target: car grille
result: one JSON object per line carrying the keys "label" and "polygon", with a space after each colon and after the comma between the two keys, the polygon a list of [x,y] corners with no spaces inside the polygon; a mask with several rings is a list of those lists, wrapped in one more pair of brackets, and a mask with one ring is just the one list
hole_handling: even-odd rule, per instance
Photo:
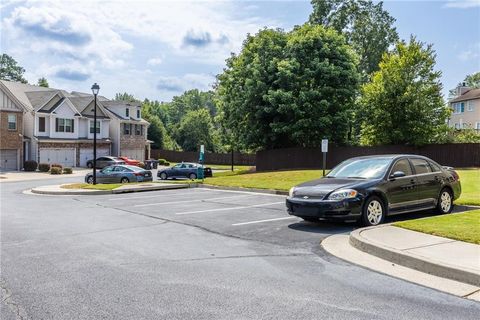
{"label": "car grille", "polygon": [[294,198],[308,199],[317,200],[323,200],[327,193],[317,193],[311,194],[313,193],[303,194],[299,193],[294,195]]}

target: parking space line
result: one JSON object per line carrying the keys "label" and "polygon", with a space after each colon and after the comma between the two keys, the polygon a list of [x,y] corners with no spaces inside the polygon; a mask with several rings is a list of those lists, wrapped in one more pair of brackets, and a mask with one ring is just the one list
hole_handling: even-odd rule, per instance
{"label": "parking space line", "polygon": [[246,206],[240,206],[224,208],[211,209],[194,211],[183,212],[175,213],[178,215],[182,215],[199,213],[210,212],[222,211],[235,210],[245,209],[259,207],[272,205],[277,204],[282,204],[285,202],[281,201],[283,202],[276,202],[261,204]]}
{"label": "parking space line", "polygon": [[280,197],[285,198],[288,196],[284,195],[276,194],[257,192],[250,191],[236,190],[229,190],[212,188],[204,187],[205,188],[199,187],[201,188],[196,188],[196,190],[201,191],[221,192],[234,193],[241,193],[259,195],[273,197]]}
{"label": "parking space line", "polygon": [[261,220],[245,222],[232,224],[232,226],[238,226],[252,224],[267,222],[274,221],[284,220],[291,219],[295,219],[298,217],[284,217],[280,218],[277,218]]}
{"label": "parking space line", "polygon": [[159,205],[174,204],[183,203],[207,201],[218,200],[228,199],[246,197],[250,197],[253,195],[235,195],[237,196],[219,197],[211,198],[207,198],[188,200],[176,201],[162,202],[143,204],[139,204],[133,206],[135,207],[143,207]]}
{"label": "parking space line", "polygon": [[[125,197],[124,193],[123,196],[124,197],[118,197],[106,199],[104,200],[108,201],[115,201],[122,200],[139,199],[152,198],[163,197],[182,196],[186,196],[183,194],[170,192],[166,194],[160,194],[144,196],[129,197]],[[170,190],[164,190],[158,191],[156,192],[162,193],[168,191],[173,191],[174,189]],[[195,189],[191,190],[192,189],[187,189],[191,192],[195,192],[196,193]],[[179,190],[174,190],[177,191]]]}

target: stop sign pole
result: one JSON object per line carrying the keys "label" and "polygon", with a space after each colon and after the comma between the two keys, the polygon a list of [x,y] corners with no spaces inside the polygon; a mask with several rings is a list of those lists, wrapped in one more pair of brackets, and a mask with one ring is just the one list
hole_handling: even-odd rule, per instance
{"label": "stop sign pole", "polygon": [[326,164],[326,157],[328,150],[328,139],[322,139],[321,148],[323,156],[323,160],[322,164],[323,168],[323,176],[325,176]]}

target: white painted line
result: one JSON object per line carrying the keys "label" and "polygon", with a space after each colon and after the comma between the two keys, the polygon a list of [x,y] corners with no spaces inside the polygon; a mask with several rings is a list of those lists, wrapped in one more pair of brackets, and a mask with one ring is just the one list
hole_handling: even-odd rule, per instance
{"label": "white painted line", "polygon": [[196,190],[201,191],[219,192],[238,193],[242,193],[249,194],[266,196],[275,197],[279,197],[286,198],[287,196],[285,195],[273,194],[257,192],[250,191],[234,190],[228,190],[212,188],[203,188],[199,187],[201,188],[196,188]]}
{"label": "white painted line", "polygon": [[274,221],[284,220],[291,219],[295,219],[298,217],[283,217],[281,218],[277,218],[261,220],[247,222],[232,224],[232,226],[238,226],[252,224],[267,222]]}
{"label": "white painted line", "polygon": [[221,197],[211,198],[207,198],[188,200],[178,201],[162,202],[143,204],[138,204],[133,206],[136,207],[141,207],[152,206],[161,205],[172,204],[185,203],[196,202],[201,201],[199,202],[206,201],[218,200],[235,198],[248,197],[252,195],[237,195],[235,196]]}
{"label": "white painted line", "polygon": [[[163,190],[159,190],[157,191],[161,191],[162,194],[150,195],[146,196],[126,197],[125,196],[106,199],[104,200],[111,201],[127,200],[134,199],[157,198],[166,197],[174,197],[176,196],[181,197],[185,197],[185,194],[179,194],[171,192],[164,194],[167,191],[176,191],[181,190],[185,191],[185,189],[174,189],[168,190],[170,189],[167,189]],[[186,189],[191,192],[195,192],[196,189],[190,188],[191,189]]]}
{"label": "white painted line", "polygon": [[221,208],[205,210],[194,211],[175,213],[178,215],[182,215],[199,213],[210,212],[223,211],[234,210],[238,210],[252,208],[266,206],[277,204],[282,204],[285,202],[281,201],[283,202],[276,202],[261,204],[246,206],[239,206],[235,207]]}

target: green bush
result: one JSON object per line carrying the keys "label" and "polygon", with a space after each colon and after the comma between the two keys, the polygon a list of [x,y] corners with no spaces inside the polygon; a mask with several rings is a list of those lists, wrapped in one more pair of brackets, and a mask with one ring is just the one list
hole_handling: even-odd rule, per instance
{"label": "green bush", "polygon": [[168,162],[164,159],[158,159],[158,164],[161,165],[166,165],[164,164]]}
{"label": "green bush", "polygon": [[55,175],[63,174],[62,173],[62,168],[58,167],[56,167],[52,166],[50,170],[50,174]]}
{"label": "green bush", "polygon": [[32,172],[36,170],[38,166],[37,162],[32,160],[29,160],[24,162],[24,171]]}
{"label": "green bush", "polygon": [[51,164],[52,169],[54,167],[56,167],[62,169],[63,169],[63,165],[56,163],[55,163]]}
{"label": "green bush", "polygon": [[140,162],[136,165],[141,168],[145,168],[145,164],[142,162]]}
{"label": "green bush", "polygon": [[48,172],[50,169],[50,164],[44,163],[40,163],[38,166],[39,171],[44,172]]}
{"label": "green bush", "polygon": [[72,168],[68,167],[64,167],[66,168],[63,168],[63,173],[66,174],[72,174],[73,171]]}

